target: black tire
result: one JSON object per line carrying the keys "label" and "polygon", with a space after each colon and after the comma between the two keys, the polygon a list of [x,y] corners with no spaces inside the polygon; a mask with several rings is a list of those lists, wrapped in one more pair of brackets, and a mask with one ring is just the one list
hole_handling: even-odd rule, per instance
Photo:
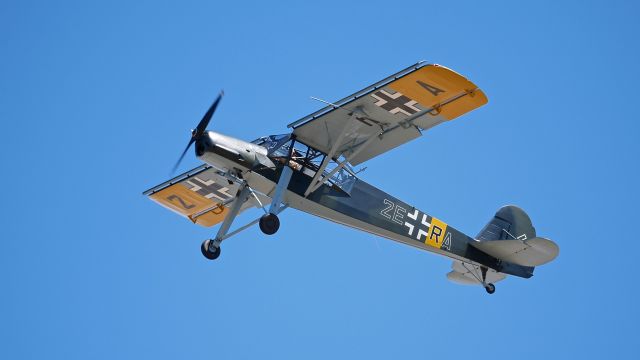
{"label": "black tire", "polygon": [[490,283],[485,286],[485,291],[486,289],[487,293],[492,294],[495,292],[495,285],[491,283]]}
{"label": "black tire", "polygon": [[211,239],[204,240],[201,246],[201,251],[204,257],[210,260],[214,260],[218,258],[219,257],[221,252],[221,248],[218,246],[212,246],[211,243]]}
{"label": "black tire", "polygon": [[261,230],[264,234],[271,235],[275,234],[278,230],[280,225],[279,218],[275,215],[269,213],[262,216],[259,221],[259,226]]}

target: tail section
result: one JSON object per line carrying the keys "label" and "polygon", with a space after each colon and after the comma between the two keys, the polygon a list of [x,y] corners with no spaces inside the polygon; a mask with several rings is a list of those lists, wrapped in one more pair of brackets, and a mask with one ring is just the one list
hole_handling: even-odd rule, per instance
{"label": "tail section", "polygon": [[528,215],[521,209],[515,206],[509,205],[498,210],[494,217],[482,230],[478,235],[476,241],[470,244],[489,255],[506,262],[521,266],[532,267],[544,264],[556,258],[559,252],[559,247],[551,240],[536,236],[536,232]]}

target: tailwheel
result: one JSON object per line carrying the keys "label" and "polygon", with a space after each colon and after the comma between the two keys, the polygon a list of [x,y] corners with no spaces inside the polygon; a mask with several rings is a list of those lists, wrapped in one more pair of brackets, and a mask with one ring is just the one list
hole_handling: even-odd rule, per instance
{"label": "tailwheel", "polygon": [[485,290],[488,292],[486,293],[493,294],[495,291],[495,285],[493,283],[489,283],[485,285]]}
{"label": "tailwheel", "polygon": [[278,219],[277,215],[269,213],[262,216],[259,221],[259,226],[261,230],[264,234],[271,235],[275,234],[278,230],[280,225],[279,219]]}
{"label": "tailwheel", "polygon": [[210,260],[214,260],[218,258],[220,256],[221,250],[219,244],[214,244],[211,239],[204,240],[201,246],[201,251],[203,255],[206,258]]}

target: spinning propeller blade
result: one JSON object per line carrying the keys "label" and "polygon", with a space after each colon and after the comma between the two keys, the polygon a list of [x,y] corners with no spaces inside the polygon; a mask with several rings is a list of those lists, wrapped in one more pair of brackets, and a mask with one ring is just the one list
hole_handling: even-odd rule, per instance
{"label": "spinning propeller blade", "polygon": [[188,143],[185,149],[176,163],[173,168],[171,173],[173,174],[179,166],[185,155],[193,143],[204,134],[209,123],[218,106],[219,103],[224,93],[222,90],[203,117],[195,129],[192,130],[191,138]]}

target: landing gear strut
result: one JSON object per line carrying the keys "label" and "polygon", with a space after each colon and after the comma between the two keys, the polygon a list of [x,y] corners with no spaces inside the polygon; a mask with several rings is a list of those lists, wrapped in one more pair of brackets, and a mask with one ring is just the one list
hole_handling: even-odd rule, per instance
{"label": "landing gear strut", "polygon": [[262,232],[267,235],[273,235],[278,231],[280,224],[277,214],[281,212],[284,208],[282,205],[283,198],[293,173],[293,171],[290,167],[285,165],[282,169],[277,185],[276,184],[274,195],[268,212],[259,219],[259,226]]}
{"label": "landing gear strut", "polygon": [[495,285],[492,283],[487,283],[486,280],[486,276],[488,269],[488,268],[484,266],[480,268],[481,272],[482,279],[482,283],[485,289],[488,294],[493,294],[495,291]]}
{"label": "landing gear strut", "polygon": [[220,244],[215,242],[211,239],[204,240],[201,246],[201,251],[205,258],[210,259],[208,260],[213,260],[217,259],[220,255],[221,251]]}
{"label": "landing gear strut", "polygon": [[275,234],[278,231],[280,224],[279,218],[275,214],[269,213],[262,216],[259,221],[259,226],[261,230],[264,234],[271,235]]}
{"label": "landing gear strut", "polygon": [[[277,214],[284,210],[288,205],[283,203],[284,196],[293,173],[293,170],[288,166],[284,166],[282,170],[272,198],[270,209],[265,215],[233,231],[229,232],[232,223],[240,211],[241,207],[248,199],[251,194],[260,206],[264,208],[260,200],[255,194],[254,190],[250,188],[246,181],[231,174],[226,178],[240,184],[238,191],[235,198],[214,239],[208,239],[203,242],[201,246],[201,252],[207,259],[212,260],[217,259],[221,253],[220,246],[221,242],[239,232],[257,223],[264,234],[273,235],[278,231],[280,224]],[[294,147],[292,143],[291,149]],[[291,157],[290,151],[289,157]]]}
{"label": "landing gear strut", "polygon": [[208,239],[203,242],[201,246],[201,252],[208,260],[216,260],[220,255],[220,243],[230,235],[228,231],[233,221],[239,212],[241,206],[247,199],[250,193],[250,189],[246,183],[241,181],[241,185],[236,196],[236,199],[230,209],[228,214],[225,218],[219,229],[215,239]]}

